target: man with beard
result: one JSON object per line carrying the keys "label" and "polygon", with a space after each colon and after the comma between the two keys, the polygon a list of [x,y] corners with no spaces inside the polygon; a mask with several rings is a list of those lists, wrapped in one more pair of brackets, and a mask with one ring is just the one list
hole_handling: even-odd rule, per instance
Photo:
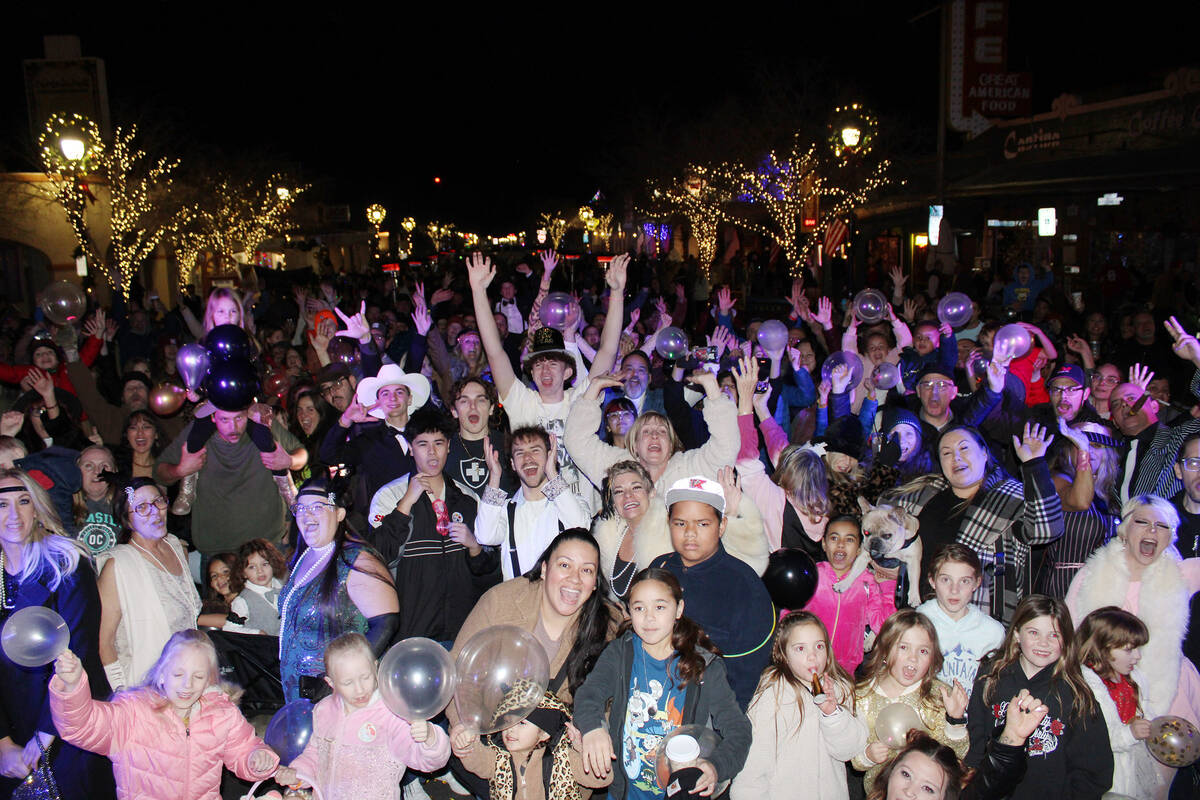
{"label": "man with beard", "polygon": [[960,398],[952,374],[939,365],[930,365],[921,370],[916,380],[915,401],[908,399],[910,410],[916,413],[921,423],[921,438],[935,464],[938,457],[936,448],[939,432],[953,423],[978,428],[1000,402],[1004,390],[1008,361],[1012,359],[1001,354],[993,359],[987,371],[987,381],[981,383],[978,389],[967,398]]}
{"label": "man with beard", "polygon": [[581,498],[570,491],[557,471],[557,440],[539,427],[527,426],[515,430],[511,437],[511,464],[519,478],[521,487],[511,498],[500,487],[500,454],[489,444],[485,444],[490,477],[480,505],[475,527],[476,540],[483,545],[500,547],[502,572],[505,580],[521,576],[536,563],[549,543],[563,530],[578,527],[589,528],[591,515]]}
{"label": "man with beard", "polygon": [[[450,410],[458,425],[457,430],[451,437],[449,451],[448,472],[458,481],[480,494],[491,478],[490,466],[486,458],[486,445],[498,449],[502,447],[504,432],[490,427],[491,417],[496,406],[495,388],[480,378],[464,378],[453,385],[450,394]],[[504,469],[498,485],[505,491],[514,491],[518,484],[516,478],[508,469]]]}
{"label": "man with beard", "polygon": [[621,370],[623,387],[606,392],[604,407],[613,399],[623,396],[633,402],[638,415],[648,410],[666,414],[662,389],[649,389],[651,364],[647,356],[638,349],[627,354],[621,362]]}
{"label": "man with beard", "polygon": [[[1159,404],[1146,390],[1155,373],[1141,364],[1135,364],[1130,368],[1129,381],[1114,388],[1109,400],[1111,420],[1126,440],[1126,448],[1121,457],[1122,467],[1120,477],[1115,481],[1113,502],[1120,508],[1131,497],[1143,494],[1153,494],[1168,498],[1176,495],[1185,487],[1175,471],[1175,461],[1184,441],[1195,433],[1200,432],[1200,420],[1187,415],[1172,426],[1159,419]],[[1195,337],[1186,333],[1173,316],[1163,324],[1174,339],[1173,350],[1177,356],[1189,361],[1198,368],[1191,382],[1191,392],[1200,398],[1200,346]]]}
{"label": "man with beard", "polygon": [[345,364],[337,363],[331,363],[319,371],[315,377],[322,398],[340,413],[344,413],[354,397],[357,385],[357,379]]}
{"label": "man with beard", "polygon": [[1063,364],[1053,375],[1047,383],[1049,402],[1037,404],[1029,409],[1029,418],[1050,430],[1058,430],[1060,426],[1078,422],[1102,422],[1101,418],[1089,402],[1091,390],[1082,367],[1076,364]]}

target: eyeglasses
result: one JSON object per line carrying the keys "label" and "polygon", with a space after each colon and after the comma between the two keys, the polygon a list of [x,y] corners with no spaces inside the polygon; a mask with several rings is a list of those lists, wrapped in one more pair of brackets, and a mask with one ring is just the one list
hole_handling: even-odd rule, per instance
{"label": "eyeglasses", "polygon": [[1135,518],[1131,520],[1131,526],[1143,530],[1152,529],[1156,535],[1159,530],[1174,534],[1174,528],[1165,522],[1154,521],[1143,519]]}
{"label": "eyeglasses", "polygon": [[326,510],[331,510],[336,509],[336,505],[320,502],[316,502],[308,505],[297,503],[292,505],[289,509],[293,516],[297,518],[309,515],[316,515]]}
{"label": "eyeglasses", "polygon": [[1200,457],[1185,457],[1180,459],[1179,458],[1179,463],[1184,471],[1193,472],[1200,471]]}
{"label": "eyeglasses", "polygon": [[324,397],[332,393],[347,382],[347,378],[341,377],[331,382],[323,385],[320,387],[320,394]]}
{"label": "eyeglasses", "polygon": [[1057,385],[1049,387],[1049,394],[1056,394],[1060,395],[1073,396],[1077,395],[1083,391],[1083,387],[1076,385],[1066,386],[1060,385]]}
{"label": "eyeglasses", "polygon": [[923,389],[927,391],[938,390],[946,391],[955,385],[952,381],[944,380],[924,380],[917,383],[918,389]]}
{"label": "eyeglasses", "polygon": [[1092,383],[1116,386],[1120,381],[1119,377],[1096,374],[1092,376]]}
{"label": "eyeglasses", "polygon": [[168,504],[167,499],[160,495],[155,500],[139,503],[134,506],[134,510],[139,516],[146,517],[149,515],[151,507],[152,506],[161,512],[167,508]]}
{"label": "eyeglasses", "polygon": [[635,417],[634,413],[629,411],[614,411],[606,414],[606,418],[610,421],[618,421],[627,417]]}

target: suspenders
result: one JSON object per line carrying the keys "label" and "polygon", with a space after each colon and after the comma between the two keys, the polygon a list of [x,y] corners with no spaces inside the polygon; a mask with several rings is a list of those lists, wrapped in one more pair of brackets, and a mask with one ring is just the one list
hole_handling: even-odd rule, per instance
{"label": "suspenders", "polygon": [[[520,568],[516,541],[515,538],[515,517],[516,505],[515,499],[509,501],[506,505],[508,521],[508,538],[509,554],[512,571],[512,576],[515,578],[524,575]],[[561,533],[564,529],[561,519],[557,519],[558,531]]]}

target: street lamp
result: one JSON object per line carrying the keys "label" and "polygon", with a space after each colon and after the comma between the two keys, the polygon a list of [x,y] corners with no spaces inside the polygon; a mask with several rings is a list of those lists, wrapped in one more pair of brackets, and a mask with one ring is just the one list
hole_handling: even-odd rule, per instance
{"label": "street lamp", "polygon": [[85,154],[86,149],[84,141],[80,138],[75,136],[64,136],[59,139],[59,148],[66,160],[73,163],[81,161]]}
{"label": "street lamp", "polygon": [[852,125],[848,125],[842,129],[841,134],[842,142],[846,148],[854,148],[858,146],[861,138],[861,130],[857,127]]}

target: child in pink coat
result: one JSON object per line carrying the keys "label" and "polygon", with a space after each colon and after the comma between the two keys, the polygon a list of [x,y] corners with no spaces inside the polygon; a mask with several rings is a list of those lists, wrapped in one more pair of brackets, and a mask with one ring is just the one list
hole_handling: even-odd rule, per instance
{"label": "child in pink coat", "polygon": [[259,739],[225,690],[218,685],[218,663],[215,649],[203,631],[187,630],[174,633],[140,687],[121,692],[110,702],[93,700],[79,659],[68,650],[57,659],[50,687],[50,705],[55,727],[65,741],[112,759],[118,797],[122,800],[220,800],[221,766],[227,766],[244,780],[258,781],[274,774],[279,758]]}
{"label": "child in pink coat", "polygon": [[422,720],[409,722],[393,714],[383,702],[377,688],[377,667],[368,641],[362,634],[350,633],[337,637],[327,646],[324,655],[327,682],[334,693],[318,703],[313,712],[313,732],[305,749],[288,767],[279,770],[276,779],[281,783],[293,786],[316,785],[322,800],[401,799],[400,780],[407,768],[434,773],[446,765],[450,754],[450,738],[441,728]]}
{"label": "child in pink coat", "polygon": [[864,638],[867,627],[878,633],[886,619],[896,611],[894,596],[896,585],[894,580],[878,581],[870,569],[863,571],[846,592],[838,593],[833,585],[844,577],[852,567],[861,547],[862,534],[858,519],[852,516],[837,516],[828,522],[822,541],[822,547],[828,560],[817,564],[819,579],[818,588],[805,608],[821,619],[828,629],[837,662],[852,676],[864,657]]}

